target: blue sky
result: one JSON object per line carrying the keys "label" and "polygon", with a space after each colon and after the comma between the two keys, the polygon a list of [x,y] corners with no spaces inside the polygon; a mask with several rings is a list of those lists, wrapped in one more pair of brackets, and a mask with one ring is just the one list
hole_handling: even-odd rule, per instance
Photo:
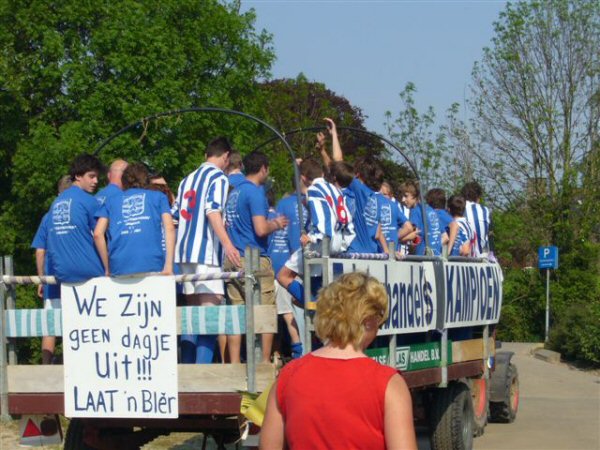
{"label": "blue sky", "polygon": [[257,13],[257,28],[272,32],[277,61],[273,64],[272,73],[274,78],[295,77],[301,72],[310,80],[324,82],[328,88],[345,97],[353,104],[360,107],[368,117],[366,124],[369,129],[380,133],[384,131],[385,111],[390,110],[393,114],[401,108],[398,95],[408,81],[412,81],[417,85],[416,102],[421,111],[432,104],[438,116],[438,123],[442,122],[447,108],[454,102],[463,103],[464,96],[469,94],[468,87],[473,63],[481,58],[483,47],[489,45],[493,34],[493,23],[504,8],[506,1],[324,1],[242,0],[242,9],[254,8]]}

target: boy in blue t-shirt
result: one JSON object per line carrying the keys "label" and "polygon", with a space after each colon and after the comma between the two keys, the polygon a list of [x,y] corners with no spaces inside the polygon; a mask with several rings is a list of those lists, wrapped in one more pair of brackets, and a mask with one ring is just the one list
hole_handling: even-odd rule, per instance
{"label": "boy in blue t-shirt", "polygon": [[448,244],[450,232],[450,225],[454,220],[446,208],[446,194],[444,190],[439,188],[429,189],[425,196],[425,199],[428,205],[435,210],[439,220],[442,236],[442,246]]}
{"label": "boy in blue t-shirt", "polygon": [[71,165],[69,172],[72,182],[72,186],[59,195],[52,205],[49,212],[50,216],[48,230],[48,245],[47,252],[54,265],[57,279],[62,282],[76,283],[85,281],[93,277],[102,276],[104,272],[101,261],[93,243],[93,230],[95,226],[95,214],[99,206],[97,200],[91,195],[97,186],[98,175],[103,169],[101,162],[94,156],[87,154],[82,154],[75,158]]}
{"label": "boy in blue t-shirt", "polygon": [[[422,206],[419,201],[419,188],[416,182],[410,180],[403,183],[402,188],[403,196],[402,201],[411,209],[409,220],[415,228],[414,231],[403,238],[404,242],[412,241],[414,246],[414,254],[423,256],[426,255],[425,241],[423,237],[424,224],[422,210]],[[441,256],[442,252],[441,234],[441,227],[438,216],[434,209],[427,205],[425,205],[426,218],[427,222],[427,237],[428,245],[434,256]]]}
{"label": "boy in blue t-shirt", "polygon": [[[268,221],[268,205],[263,186],[269,176],[269,164],[267,156],[260,152],[256,151],[249,154],[244,158],[243,163],[246,173],[246,180],[233,190],[229,196],[225,209],[226,223],[226,229],[231,241],[241,256],[241,265],[237,265],[227,258],[224,265],[224,271],[240,271],[244,266],[244,260],[246,247],[258,248],[260,253],[260,269],[269,275],[261,278],[261,304],[275,304],[273,267],[267,253],[268,247],[268,236],[272,233],[285,227],[289,220],[282,215]],[[243,279],[229,280],[226,284],[228,297],[231,303],[236,305],[245,303]],[[229,335],[228,340],[228,345],[231,363],[240,363],[241,335]],[[262,337],[262,354],[264,363],[270,361],[273,334],[264,333]]]}
{"label": "boy in blue t-shirt", "polygon": [[125,160],[117,159],[111,163],[110,167],[107,174],[108,184],[96,194],[95,198],[96,198],[100,205],[104,205],[105,201],[113,196],[121,193],[123,188],[122,183],[122,175],[128,164]]}
{"label": "boy in blue t-shirt", "polygon": [[[272,262],[275,277],[289,258],[292,251],[292,241],[295,237],[296,230],[291,230],[292,228],[299,228],[300,223],[295,195],[290,195],[281,200],[278,204],[276,210],[274,207],[274,191],[271,189],[267,191],[267,197],[269,204],[269,212],[268,219],[272,220],[281,215],[290,218],[290,221],[286,227],[269,235],[269,241],[268,254]],[[303,350],[298,324],[294,315],[294,311],[291,296],[287,290],[280,285],[276,278],[275,283],[275,297],[278,315],[281,315],[286,325],[291,342],[292,358],[297,358],[302,356]],[[297,244],[300,247],[300,230],[298,229]],[[295,241],[293,247],[297,247]],[[293,233],[294,237],[290,237]]]}
{"label": "boy in blue t-shirt", "polygon": [[[98,221],[94,233],[95,243],[104,265],[106,275],[126,275],[138,273],[157,272],[168,275],[173,274],[173,264],[175,240],[175,231],[167,197],[159,191],[146,189],[150,183],[148,171],[143,164],[136,163],[127,167],[123,175],[123,184],[124,192],[108,198],[96,214]],[[105,234],[108,230],[110,241],[107,249]],[[163,249],[163,229],[166,253]]]}
{"label": "boy in blue t-shirt", "polygon": [[[386,202],[384,197],[376,194],[379,190],[383,181],[384,174],[379,164],[372,157],[366,157],[358,160],[354,166],[355,177],[349,184],[344,192],[344,202],[349,205],[350,213],[354,210],[353,221],[356,235],[347,251],[355,253],[369,253],[388,252],[387,243],[381,229],[381,211]],[[335,123],[331,118],[325,118],[332,141],[332,159],[334,163],[343,161],[343,152],[339,140]],[[327,165],[329,165],[329,159],[321,143],[321,153]]]}
{"label": "boy in blue t-shirt", "polygon": [[393,195],[391,186],[386,180],[382,184],[379,192],[388,200],[390,207],[390,212],[382,213],[382,230],[386,238],[387,242],[395,242],[397,252],[403,253],[402,250],[401,238],[413,231],[412,230],[412,226],[400,205]]}
{"label": "boy in blue t-shirt", "polygon": [[[55,270],[53,262],[47,253],[48,230],[50,223],[51,216],[48,211],[44,216],[34,237],[31,247],[35,249],[36,266],[38,276],[51,275],[55,275]],[[50,285],[44,285],[40,284],[38,287],[38,296],[42,298],[44,309],[60,309],[60,284]],[[51,364],[53,359],[56,340],[55,336],[42,336],[42,364]],[[71,186],[72,182],[69,175],[65,175],[59,180],[58,187],[58,193],[59,195]]]}
{"label": "boy in blue t-shirt", "polygon": [[240,185],[246,178],[242,172],[243,166],[242,158],[239,152],[235,151],[231,151],[229,158],[229,163],[226,169],[226,173],[229,181],[230,189],[234,189]]}

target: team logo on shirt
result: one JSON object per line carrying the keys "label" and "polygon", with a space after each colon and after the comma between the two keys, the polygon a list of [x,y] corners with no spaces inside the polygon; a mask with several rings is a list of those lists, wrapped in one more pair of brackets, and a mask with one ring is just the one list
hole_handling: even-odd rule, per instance
{"label": "team logo on shirt", "polygon": [[140,216],[144,213],[145,203],[145,194],[136,194],[123,198],[122,212],[123,218],[126,220],[136,217]]}
{"label": "team logo on shirt", "polygon": [[71,199],[59,201],[55,203],[52,212],[53,225],[65,225],[70,223],[70,219]]}
{"label": "team logo on shirt", "polygon": [[388,226],[392,224],[392,216],[391,205],[387,204],[382,206],[380,219],[380,223],[384,226]]}
{"label": "team logo on shirt", "polygon": [[377,201],[375,196],[371,196],[368,201],[365,207],[364,214],[365,220],[368,225],[373,225],[377,223]]}
{"label": "team logo on shirt", "polygon": [[230,226],[233,222],[238,216],[237,211],[237,207],[240,190],[234,189],[229,196],[228,200],[226,204],[225,213],[225,218],[226,226]]}

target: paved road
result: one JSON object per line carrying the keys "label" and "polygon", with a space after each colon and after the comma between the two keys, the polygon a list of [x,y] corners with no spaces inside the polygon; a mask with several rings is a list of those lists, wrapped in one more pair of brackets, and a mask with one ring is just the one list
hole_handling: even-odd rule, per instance
{"label": "paved road", "polygon": [[490,424],[486,427],[485,434],[474,441],[474,449],[479,450],[525,449],[530,450],[584,450],[600,449],[600,376],[596,373],[588,373],[573,369],[565,364],[552,364],[533,358],[530,353],[533,345],[527,344],[508,343],[503,345],[503,349],[516,352],[513,361],[517,365],[520,381],[520,404],[516,421],[512,424]]}

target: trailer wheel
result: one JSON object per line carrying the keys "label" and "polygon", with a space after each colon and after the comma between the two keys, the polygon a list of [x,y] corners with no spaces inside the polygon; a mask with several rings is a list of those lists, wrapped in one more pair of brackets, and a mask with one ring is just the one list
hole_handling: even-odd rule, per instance
{"label": "trailer wheel", "polygon": [[66,432],[64,444],[64,450],[94,450],[93,448],[84,443],[84,438],[85,426],[82,420],[78,419],[72,419],[69,424]]}
{"label": "trailer wheel", "polygon": [[473,408],[471,394],[468,386],[461,382],[451,382],[447,388],[433,391],[429,418],[430,424],[430,438],[432,450],[471,450],[473,445]]}
{"label": "trailer wheel", "polygon": [[474,437],[478,437],[484,434],[485,428],[488,422],[489,402],[488,387],[488,380],[482,378],[480,379],[470,379],[469,384],[471,392],[473,408],[473,427]]}
{"label": "trailer wheel", "polygon": [[498,423],[512,423],[516,419],[519,403],[519,383],[518,374],[516,366],[511,363],[509,363],[504,377],[503,396],[502,400],[497,402],[490,401],[490,421]]}

